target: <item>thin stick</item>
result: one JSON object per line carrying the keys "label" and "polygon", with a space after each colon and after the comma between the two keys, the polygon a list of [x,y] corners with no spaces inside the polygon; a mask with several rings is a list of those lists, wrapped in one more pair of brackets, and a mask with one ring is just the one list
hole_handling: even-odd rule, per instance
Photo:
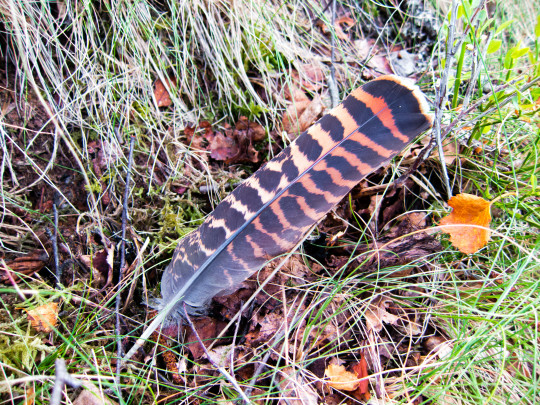
{"label": "thin stick", "polygon": [[336,0],[332,0],[332,9],[331,22],[332,26],[331,35],[331,54],[330,71],[329,86],[332,109],[338,105],[338,94],[337,85],[335,77],[335,39],[336,35],[335,30],[336,4]]}
{"label": "thin stick", "polygon": [[189,316],[187,309],[186,303],[184,301],[183,306],[184,310],[186,319],[190,327],[194,333],[205,354],[212,365],[231,383],[233,387],[241,397],[245,404],[250,405],[251,403],[249,399],[238,384],[235,378],[230,374],[222,367],[215,363],[201,339],[194,325]]}
{"label": "thin stick", "polygon": [[60,358],[55,360],[55,381],[51,395],[50,402],[51,405],[59,405],[61,402],[62,390],[66,384],[74,388],[78,388],[83,384],[71,376],[67,371],[64,359]]}
{"label": "thin stick", "polygon": [[127,210],[129,195],[129,187],[133,158],[133,152],[135,139],[132,135],[130,142],[130,146],[126,179],[122,216],[121,244],[120,255],[120,267],[119,272],[117,293],[115,305],[116,317],[116,322],[115,326],[117,339],[117,364],[115,380],[118,390],[119,398],[121,393],[119,388],[120,380],[120,375],[122,364],[122,359],[123,351],[121,333],[120,311],[121,301],[121,284],[123,277],[123,269],[125,265],[125,241],[127,221]]}
{"label": "thin stick", "polygon": [[443,146],[442,147],[441,129],[442,113],[448,97],[447,87],[450,69],[456,50],[453,45],[454,39],[454,34],[457,16],[458,3],[457,0],[452,0],[451,19],[449,26],[445,58],[445,66],[439,87],[437,91],[433,132],[433,137],[438,147],[441,164],[443,180],[448,194],[448,199],[452,198],[452,191],[450,187],[449,179],[447,169],[445,164]]}
{"label": "thin stick", "polygon": [[62,273],[61,269],[59,265],[58,248],[58,212],[56,202],[53,202],[53,213],[54,229],[53,236],[51,239],[53,251],[54,267],[56,278],[56,288],[60,290],[61,284],[61,279]]}

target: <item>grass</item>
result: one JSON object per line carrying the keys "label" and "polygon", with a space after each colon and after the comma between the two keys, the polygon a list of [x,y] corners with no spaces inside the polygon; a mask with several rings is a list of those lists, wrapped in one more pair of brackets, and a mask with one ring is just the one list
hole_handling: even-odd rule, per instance
{"label": "grass", "polygon": [[[178,238],[192,230],[232,188],[261,164],[244,163],[230,167],[211,159],[188,141],[185,128],[206,120],[223,133],[243,115],[265,127],[267,139],[256,146],[267,160],[287,142],[287,135],[280,132],[288,85],[296,83],[294,73],[309,81],[305,64],[317,65],[327,77],[330,73],[330,34],[324,34],[321,24],[331,28],[331,15],[314,2],[158,2],[37,2],[1,0],[2,34],[1,142],[0,191],[3,213],[0,220],[1,278],[11,266],[16,272],[2,280],[0,322],[0,397],[4,403],[50,403],[57,360],[63,358],[72,377],[93,385],[119,403],[222,403],[238,401],[239,395],[229,380],[203,357],[196,359],[187,343],[194,340],[187,330],[181,338],[145,346],[146,356],[125,364],[117,381],[114,311],[119,251],[114,249],[114,271],[93,261],[108,244],[120,245],[122,196],[125,186],[129,138],[136,137],[128,232],[127,271],[122,287],[122,335],[128,348],[149,322],[144,304],[159,296],[159,280]],[[442,148],[447,153],[458,148],[458,158],[447,164],[449,191],[437,152],[422,164],[396,198],[389,184],[413,164],[420,145],[414,145],[384,173],[371,176],[367,185],[376,195],[356,190],[318,228],[335,239],[322,259],[306,244],[252,302],[230,329],[209,349],[217,365],[228,371],[251,400],[261,403],[294,403],[362,403],[353,393],[335,389],[325,383],[324,370],[336,358],[349,367],[368,358],[370,395],[387,403],[442,404],[537,404],[539,400],[539,295],[538,118],[540,33],[533,30],[540,12],[533,2],[518,5],[509,2],[487,9],[463,1],[455,20],[457,50],[454,61],[446,60],[445,41],[449,34],[449,5],[433,4],[437,42],[410,36],[415,14],[377,3],[338,2],[338,17],[349,13],[356,23],[346,33],[351,40],[336,38],[336,76],[342,97],[382,66],[373,51],[379,49],[386,60],[399,44],[413,54],[421,53],[426,67],[419,82],[432,101],[447,69],[448,102],[441,109]],[[462,254],[440,233],[427,245],[419,239],[401,254],[426,248],[405,264],[373,246],[394,242],[396,229],[414,213],[421,213],[431,227],[446,213],[447,193],[472,193],[493,201],[492,237],[487,246],[471,256]],[[47,252],[51,257],[52,202],[58,206],[63,289],[55,289],[52,259],[16,264],[13,259],[32,252]],[[22,310],[53,302],[61,303],[58,325],[49,333],[34,331]],[[154,82],[170,80],[171,107],[159,108],[154,95]],[[383,302],[381,326],[369,326],[375,304]],[[305,91],[310,96],[320,92],[327,106],[330,99],[326,86]],[[81,391],[67,386],[63,402],[73,401]],[[374,39],[367,56],[357,40]],[[385,218],[387,207],[396,206],[397,218]],[[169,365],[177,366],[181,379],[175,382]],[[265,268],[258,281],[264,281],[271,271]],[[81,264],[86,256],[92,265]]]}

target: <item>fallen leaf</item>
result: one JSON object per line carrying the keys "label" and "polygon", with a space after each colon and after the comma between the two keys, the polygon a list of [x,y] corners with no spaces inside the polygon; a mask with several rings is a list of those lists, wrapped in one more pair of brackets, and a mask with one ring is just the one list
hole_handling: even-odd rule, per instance
{"label": "fallen leaf", "polygon": [[[171,105],[172,103],[169,92],[168,91],[161,79],[157,79],[154,84],[154,95],[158,107],[166,107]],[[174,77],[167,80],[167,85],[169,88],[176,87],[177,83],[176,77],[175,79]]]}
{"label": "fallen leaf", "polygon": [[284,86],[284,95],[285,99],[289,101],[293,101],[297,103],[307,101],[305,102],[309,102],[309,98],[303,90],[302,90],[296,85],[292,83],[289,83]]}
{"label": "fallen leaf", "polygon": [[353,366],[353,369],[356,374],[358,379],[363,379],[359,383],[358,387],[353,394],[356,398],[362,401],[367,401],[370,399],[369,386],[369,380],[365,377],[369,376],[367,368],[367,364],[365,356],[361,352],[361,357],[359,362]]}
{"label": "fallen leaf", "polygon": [[12,280],[17,283],[23,280],[15,273],[18,273],[30,276],[41,270],[45,265],[49,259],[46,251],[42,250],[36,250],[25,256],[19,257],[7,262],[1,261],[0,268],[1,273],[0,277],[0,281],[4,282]]}
{"label": "fallen leaf", "polygon": [[311,102],[311,100],[308,99],[294,102],[290,105],[289,105],[282,118],[282,125],[284,131],[290,134],[297,134],[301,132],[300,130],[299,119],[302,114],[307,108]]}
{"label": "fallen leaf", "polygon": [[400,318],[397,316],[386,311],[392,302],[393,301],[384,297],[380,297],[373,302],[369,304],[364,314],[366,321],[367,332],[369,333],[370,331],[379,332],[383,329],[383,323],[388,323],[397,326]]}
{"label": "fallen leaf", "polygon": [[249,141],[258,142],[266,139],[266,132],[263,126],[255,122],[250,122],[246,116],[240,116],[239,121],[236,123],[235,128],[236,130],[243,131],[243,130],[247,131],[247,137],[251,140]]}
{"label": "fallen leaf", "polygon": [[279,386],[280,398],[278,402],[279,405],[317,405],[319,397],[314,389],[304,381],[300,372],[290,367],[282,369],[278,377],[279,379]]}
{"label": "fallen leaf", "polygon": [[[486,245],[490,237],[489,225],[491,220],[490,209],[490,203],[482,198],[468,194],[460,194],[451,198],[448,203],[453,209],[451,213],[442,219],[439,224],[442,228],[442,231],[449,234],[451,243],[462,252],[468,254],[474,253]],[[468,226],[458,226],[460,225],[474,225],[484,227],[484,229]]]}
{"label": "fallen leaf", "polygon": [[84,381],[83,386],[84,388],[78,396],[73,402],[73,405],[116,405],[117,403],[113,401],[103,393],[100,389],[90,382]]}
{"label": "fallen leaf", "polygon": [[214,159],[220,161],[225,161],[231,159],[237,155],[239,151],[238,146],[234,139],[227,137],[221,132],[217,132],[214,137],[209,146],[210,152],[210,156]]}
{"label": "fallen leaf", "polygon": [[93,257],[89,255],[83,255],[79,256],[79,260],[90,269],[91,269],[93,278],[92,281],[94,285],[101,286],[108,285],[112,279],[113,272],[114,252],[114,248],[106,248],[96,252]]}
{"label": "fallen leaf", "polygon": [[417,55],[409,53],[407,50],[398,50],[391,53],[389,57],[390,63],[392,67],[393,72],[398,75],[404,77],[409,77],[413,75],[419,67]]}
{"label": "fallen leaf", "polygon": [[322,112],[324,107],[321,99],[319,95],[316,95],[304,111],[299,118],[298,124],[301,132],[307,130],[317,119]]}
{"label": "fallen leaf", "polygon": [[21,403],[24,405],[34,405],[35,403],[35,393],[34,386],[33,388],[32,386],[28,388],[25,393],[25,398],[24,402]]}
{"label": "fallen leaf", "polygon": [[514,353],[511,353],[507,359],[507,364],[505,368],[508,373],[513,377],[517,377],[516,376],[528,379],[530,379],[532,376],[531,368],[533,367],[532,363],[525,361],[520,360],[518,356]]}
{"label": "fallen leaf", "polygon": [[[355,25],[355,20],[348,16],[344,16],[336,19],[334,23],[335,32],[337,37],[343,40],[349,40],[349,35],[345,32]],[[322,32],[325,34],[329,33],[330,31],[327,25],[321,21],[317,24],[321,27]]]}
{"label": "fallen leaf", "polygon": [[431,353],[435,354],[440,359],[447,357],[451,353],[453,349],[453,345],[444,338],[440,336],[430,336],[424,343],[425,348]]}
{"label": "fallen leaf", "polygon": [[43,305],[31,310],[26,310],[28,318],[32,326],[36,331],[48,333],[51,332],[57,323],[58,309],[58,303],[53,302]]}
{"label": "fallen leaf", "polygon": [[271,312],[265,316],[260,319],[255,317],[253,320],[254,327],[257,323],[259,325],[249,332],[246,336],[246,343],[252,346],[264,342],[266,342],[274,336],[275,336],[282,326],[284,321],[284,318],[282,313]]}
{"label": "fallen leaf", "polygon": [[283,117],[283,127],[286,132],[290,134],[296,135],[306,130],[315,122],[322,112],[324,107],[321,98],[317,95],[311,101],[297,102],[288,107]]}
{"label": "fallen leaf", "polygon": [[347,371],[345,367],[341,365],[334,364],[330,364],[325,370],[325,375],[331,380],[326,383],[333,388],[345,391],[354,391],[359,387],[359,382],[356,374],[351,372]]}
{"label": "fallen leaf", "polygon": [[[294,83],[296,83],[299,87],[312,92],[315,92],[321,89],[325,84],[325,75],[321,67],[321,64],[312,63],[308,64],[304,64],[299,67],[300,72],[298,71],[294,71],[291,73],[291,77]],[[298,98],[293,98],[294,100],[299,101],[306,98],[305,93],[302,97],[303,91],[302,94],[298,94]]]}
{"label": "fallen leaf", "polygon": [[[214,339],[224,327],[225,323],[208,317],[193,318],[194,326],[201,340],[205,346],[209,346],[214,340]],[[193,356],[196,361],[205,354],[204,350],[201,346],[201,344],[196,335],[190,327],[186,327],[188,328],[186,340],[188,348]]]}
{"label": "fallen leaf", "polygon": [[406,220],[412,228],[416,230],[418,229],[422,229],[426,227],[426,219],[428,214],[426,212],[420,211],[415,211],[413,212],[409,212],[405,214],[401,217],[401,220]]}

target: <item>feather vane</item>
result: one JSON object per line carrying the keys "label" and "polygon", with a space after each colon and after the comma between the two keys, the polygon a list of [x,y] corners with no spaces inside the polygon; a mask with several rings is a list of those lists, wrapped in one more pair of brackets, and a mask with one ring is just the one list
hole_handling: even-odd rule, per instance
{"label": "feather vane", "polygon": [[234,291],[237,285],[261,268],[267,261],[292,249],[312,226],[316,223],[362,179],[400,152],[417,136],[432,125],[425,97],[419,89],[407,80],[393,76],[382,76],[353,91],[341,104],[324,116],[280,153],[238,187],[216,207],[199,228],[180,241],[162,279],[162,308],[174,302],[172,313],[183,314],[181,304],[185,303],[191,315],[201,314],[213,296]]}

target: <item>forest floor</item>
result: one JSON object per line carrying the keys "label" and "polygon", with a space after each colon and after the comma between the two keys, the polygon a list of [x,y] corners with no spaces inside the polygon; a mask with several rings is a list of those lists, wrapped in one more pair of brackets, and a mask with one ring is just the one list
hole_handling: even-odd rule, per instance
{"label": "forest floor", "polygon": [[[96,2],[0,0],[1,31],[0,78],[0,199],[2,206],[0,229],[0,396],[2,403],[23,404],[249,403],[266,404],[538,404],[540,396],[540,209],[538,188],[540,135],[540,9],[532,2],[500,4],[467,0],[435,5],[417,0],[384,3],[345,1],[191,1]],[[410,78],[427,94],[435,124],[396,157],[363,180],[319,222],[297,250],[272,261],[228,295],[213,298],[206,315],[192,318],[182,326],[160,328],[129,360],[124,357],[155,316],[161,277],[179,240],[199,226],[221,200],[354,89],[386,73]],[[462,223],[457,234],[444,224]]]}

